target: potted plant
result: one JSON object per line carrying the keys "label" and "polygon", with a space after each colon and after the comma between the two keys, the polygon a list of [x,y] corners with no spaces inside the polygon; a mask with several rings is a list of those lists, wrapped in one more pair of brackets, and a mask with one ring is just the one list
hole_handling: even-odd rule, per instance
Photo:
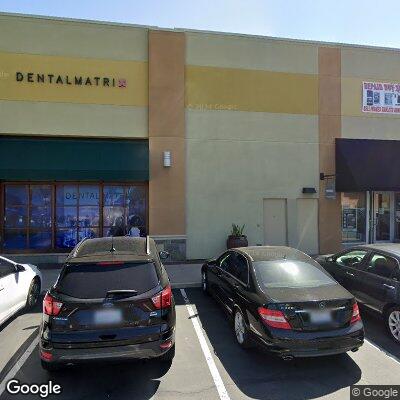
{"label": "potted plant", "polygon": [[248,245],[248,241],[246,235],[243,234],[244,229],[245,225],[241,226],[234,224],[232,224],[232,229],[230,235],[228,236],[227,243],[227,248],[230,249],[230,248],[247,247]]}

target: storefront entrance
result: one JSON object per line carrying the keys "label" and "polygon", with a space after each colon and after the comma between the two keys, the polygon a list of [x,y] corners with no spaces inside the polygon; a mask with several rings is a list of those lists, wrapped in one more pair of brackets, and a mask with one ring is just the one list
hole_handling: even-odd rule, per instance
{"label": "storefront entrance", "polygon": [[341,197],[342,201],[342,244],[373,243],[400,242],[400,192],[386,191],[372,191],[368,192],[342,193]]}

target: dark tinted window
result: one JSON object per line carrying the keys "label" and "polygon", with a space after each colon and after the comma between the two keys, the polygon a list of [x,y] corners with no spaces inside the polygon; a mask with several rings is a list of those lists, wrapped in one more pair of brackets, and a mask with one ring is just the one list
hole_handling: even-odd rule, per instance
{"label": "dark tinted window", "polygon": [[241,255],[236,253],[232,253],[229,264],[230,265],[229,272],[235,277],[241,281],[247,284],[248,282],[248,266],[245,258]]}
{"label": "dark tinted window", "polygon": [[259,261],[253,262],[256,277],[258,282],[261,287],[271,288],[286,287],[318,287],[320,286],[336,284],[334,280],[316,264],[299,261],[287,260],[277,260],[275,261]]}
{"label": "dark tinted window", "polygon": [[8,262],[7,261],[0,258],[0,278],[8,275],[15,272],[15,268],[13,264]]}
{"label": "dark tinted window", "polygon": [[104,298],[108,290],[136,290],[139,294],[147,291],[157,286],[159,279],[157,275],[156,269],[153,263],[128,263],[130,264],[114,265],[82,264],[66,266],[64,271],[56,287],[57,291],[70,296],[85,299]]}
{"label": "dark tinted window", "polygon": [[374,253],[368,263],[367,269],[366,267],[367,272],[373,273],[380,276],[390,278],[393,274],[398,268],[396,260],[390,257],[387,257],[380,254]]}

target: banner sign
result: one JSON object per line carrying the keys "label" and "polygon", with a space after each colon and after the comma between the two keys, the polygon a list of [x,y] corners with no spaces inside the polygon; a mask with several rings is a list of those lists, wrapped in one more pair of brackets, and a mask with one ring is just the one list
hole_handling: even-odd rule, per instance
{"label": "banner sign", "polygon": [[371,82],[363,82],[362,91],[362,111],[368,113],[372,113],[391,114],[400,113],[400,83]]}

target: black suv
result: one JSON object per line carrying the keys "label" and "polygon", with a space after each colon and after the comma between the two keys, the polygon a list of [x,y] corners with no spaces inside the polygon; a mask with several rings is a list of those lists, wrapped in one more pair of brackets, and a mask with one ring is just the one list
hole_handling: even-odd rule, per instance
{"label": "black suv", "polygon": [[39,348],[42,367],[47,370],[57,369],[62,365],[95,360],[116,360],[146,358],[158,358],[165,361],[171,361],[175,353],[175,304],[168,276],[160,258],[166,258],[168,254],[164,252],[158,253],[154,240],[148,238],[120,237],[108,238],[88,239],[79,243],[70,254],[55,284],[46,294],[43,304],[43,316],[40,332],[40,344]]}

